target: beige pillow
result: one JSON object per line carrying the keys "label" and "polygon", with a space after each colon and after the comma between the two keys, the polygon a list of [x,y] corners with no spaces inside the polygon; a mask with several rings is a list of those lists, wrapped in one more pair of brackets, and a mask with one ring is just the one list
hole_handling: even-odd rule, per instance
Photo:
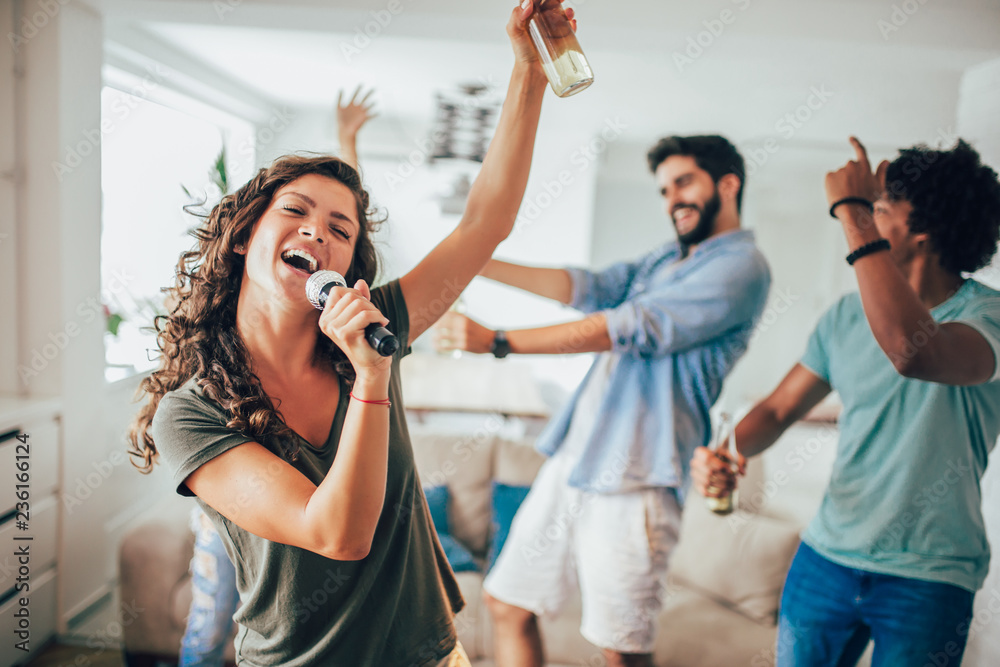
{"label": "beige pillow", "polygon": [[483,557],[488,547],[491,516],[490,497],[491,468],[496,436],[483,429],[476,433],[462,434],[435,432],[411,427],[410,432],[415,462],[422,486],[448,486],[451,498],[448,509],[449,527],[451,535],[468,547],[476,556]]}
{"label": "beige pillow", "polygon": [[717,516],[708,509],[702,496],[693,490],[685,505],[679,542],[670,560],[670,576],[675,582],[693,589],[760,623],[774,625],[785,578],[800,540],[798,528],[795,524],[741,511],[725,516]]}
{"label": "beige pillow", "polygon": [[534,446],[534,439],[514,440],[501,439],[496,442],[493,466],[493,479],[501,483],[514,486],[531,486],[539,470],[546,460],[545,456],[536,450]]}

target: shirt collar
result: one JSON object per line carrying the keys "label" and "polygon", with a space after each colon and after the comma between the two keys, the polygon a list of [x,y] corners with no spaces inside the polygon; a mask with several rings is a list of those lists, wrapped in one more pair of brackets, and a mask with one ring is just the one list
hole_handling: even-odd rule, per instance
{"label": "shirt collar", "polygon": [[[708,249],[719,247],[724,247],[732,244],[748,242],[754,242],[755,236],[752,230],[739,228],[735,230],[711,237],[699,244],[695,251],[688,257],[696,257],[700,256]],[[672,241],[669,245],[671,252],[680,253],[680,244],[676,241]]]}

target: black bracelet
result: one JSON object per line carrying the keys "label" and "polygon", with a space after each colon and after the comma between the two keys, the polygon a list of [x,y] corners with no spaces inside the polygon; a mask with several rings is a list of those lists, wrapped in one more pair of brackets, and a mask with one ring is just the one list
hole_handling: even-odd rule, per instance
{"label": "black bracelet", "polygon": [[836,201],[830,206],[829,213],[832,218],[838,218],[835,214],[835,209],[842,204],[857,204],[865,206],[869,213],[873,212],[874,207],[872,202],[862,197],[850,196],[849,197],[845,197]]}
{"label": "black bracelet", "polygon": [[867,255],[884,250],[888,250],[891,248],[890,243],[887,239],[880,239],[866,244],[856,249],[847,256],[846,260],[849,265],[853,265],[857,260]]}

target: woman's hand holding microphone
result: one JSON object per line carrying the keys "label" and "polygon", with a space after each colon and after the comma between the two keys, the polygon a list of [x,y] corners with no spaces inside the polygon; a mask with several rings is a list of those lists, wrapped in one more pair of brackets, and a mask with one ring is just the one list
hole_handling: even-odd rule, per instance
{"label": "woman's hand holding microphone", "polygon": [[384,398],[391,369],[392,357],[381,356],[366,340],[365,330],[370,324],[387,325],[388,321],[378,309],[371,303],[369,285],[363,280],[358,280],[352,288],[337,286],[331,288],[319,320],[319,327],[345,354],[353,366],[357,375],[355,390],[361,398],[370,398],[360,392],[363,386],[369,388],[374,392],[381,388],[381,393],[371,398]]}

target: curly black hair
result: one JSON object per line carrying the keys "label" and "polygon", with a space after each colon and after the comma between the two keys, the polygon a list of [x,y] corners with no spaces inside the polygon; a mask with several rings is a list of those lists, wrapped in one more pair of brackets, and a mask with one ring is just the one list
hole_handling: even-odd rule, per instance
{"label": "curly black hair", "polygon": [[668,158],[677,155],[694,157],[697,166],[707,172],[717,184],[723,175],[732,173],[740,178],[740,187],[737,193],[737,210],[741,211],[743,191],[745,180],[745,163],[742,156],[731,142],[719,135],[678,136],[674,135],[659,140],[647,153],[647,160],[651,172],[655,173],[658,166]]}
{"label": "curly black hair", "polygon": [[892,201],[906,200],[913,207],[907,222],[912,233],[928,233],[933,251],[937,253],[942,268],[953,273],[973,272],[987,265],[996,251],[1000,237],[1000,183],[996,172],[982,163],[979,154],[961,138],[952,150],[939,150],[920,145],[900,150],[900,155],[890,165],[886,174],[886,197]]}

